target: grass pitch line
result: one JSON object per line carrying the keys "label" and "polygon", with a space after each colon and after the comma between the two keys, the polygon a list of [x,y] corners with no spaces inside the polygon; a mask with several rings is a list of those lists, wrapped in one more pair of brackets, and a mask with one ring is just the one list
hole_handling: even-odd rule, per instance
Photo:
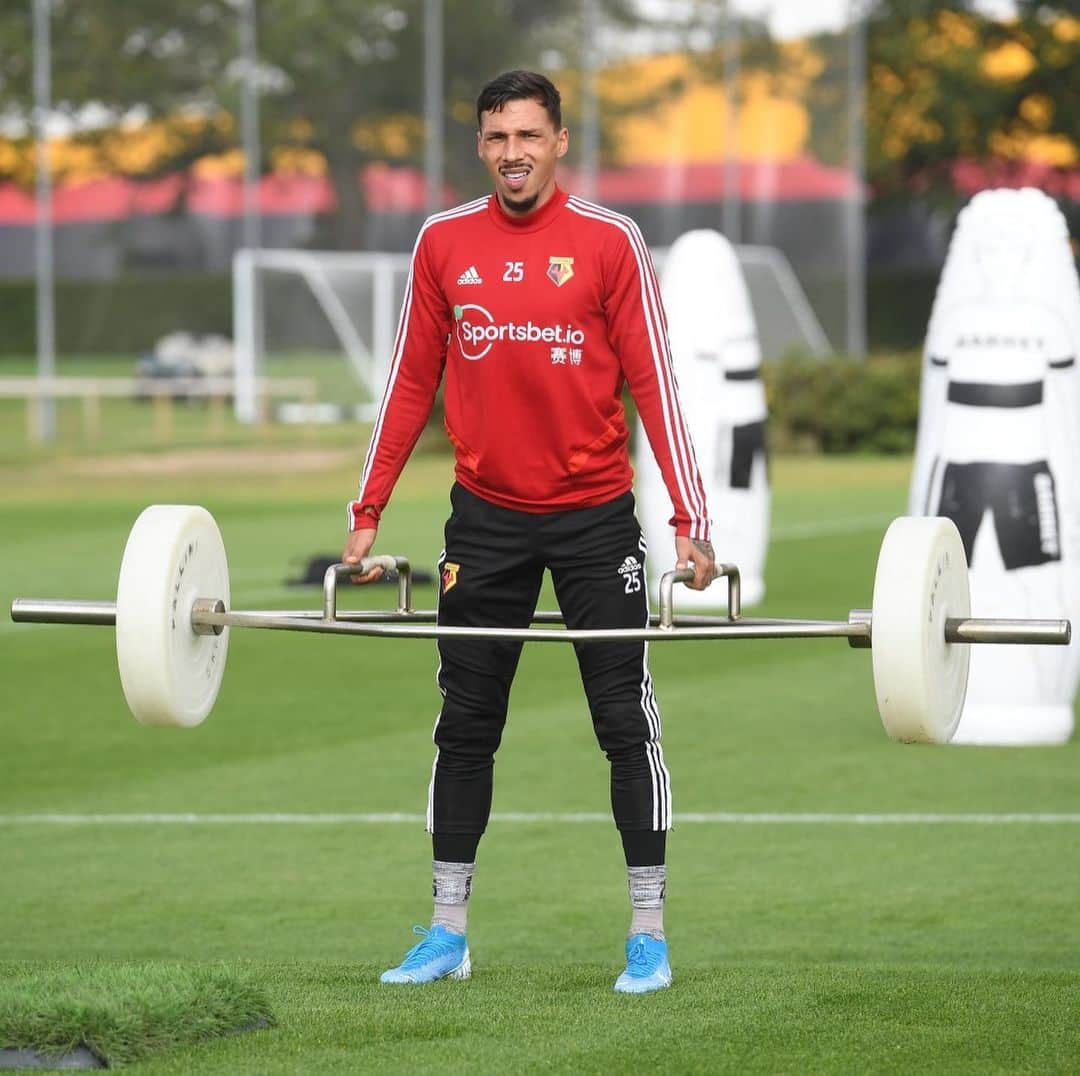
{"label": "grass pitch line", "polygon": [[785,541],[861,532],[867,530],[879,530],[891,523],[898,513],[875,513],[877,514],[843,517],[828,520],[797,523],[772,528],[769,535],[770,540]]}
{"label": "grass pitch line", "polygon": [[[98,825],[423,825],[427,820],[422,813],[112,813],[90,814],[62,813],[36,813],[0,815],[0,826],[41,825],[91,826]],[[690,812],[676,815],[675,824],[757,825],[1080,825],[1080,813],[840,813],[818,812],[785,813]],[[611,815],[601,812],[492,812],[491,821],[497,823],[540,824],[548,823],[575,824],[611,823]]]}

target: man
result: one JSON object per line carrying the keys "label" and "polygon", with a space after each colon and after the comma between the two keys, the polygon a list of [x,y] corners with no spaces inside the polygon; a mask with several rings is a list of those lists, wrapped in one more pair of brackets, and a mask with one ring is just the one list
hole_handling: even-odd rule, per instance
{"label": "man", "polygon": [[[676,393],[657,282],[641,234],[631,221],[559,190],[554,168],[569,146],[557,89],[542,75],[512,70],[483,87],[477,102],[478,151],[494,182],[494,194],[429,218],[417,239],[388,381],[350,517],[344,561],[356,564],[372,550],[381,513],[425,423],[445,372],[445,424],[457,458],[440,572],[439,625],[528,627],[545,570],[549,570],[568,627],[635,628],[648,625],[644,540],[634,514],[622,388],[628,382],[673,500],[678,567],[694,566],[693,588],[704,589],[716,575],[705,496]],[[472,639],[441,639],[438,683],[444,702],[433,734],[437,749],[429,790],[427,824],[433,840],[434,912],[431,929],[382,982],[415,983],[471,975],[465,920],[478,844],[491,811],[493,756],[499,744],[521,643]],[[663,928],[666,832],[671,826],[670,784],[660,744],[660,719],[643,642],[578,644],[577,657],[598,739],[611,764],[611,800],[627,863],[632,912],[626,968],[615,984],[619,992],[645,992],[669,986],[671,974]],[[369,583],[382,573],[376,568],[358,580]]]}

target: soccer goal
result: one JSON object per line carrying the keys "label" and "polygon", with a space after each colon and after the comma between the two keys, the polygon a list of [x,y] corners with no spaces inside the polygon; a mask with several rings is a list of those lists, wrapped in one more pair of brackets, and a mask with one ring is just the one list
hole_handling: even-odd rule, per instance
{"label": "soccer goal", "polygon": [[[240,421],[253,422],[265,412],[257,388],[259,377],[302,377],[314,379],[318,387],[318,402],[283,406],[278,417],[288,421],[369,421],[374,418],[387,375],[411,257],[401,253],[358,253],[260,249],[238,250],[233,261],[233,285],[236,415]],[[831,350],[822,326],[784,254],[774,247],[739,246],[735,248],[749,288],[763,357],[767,360],[794,346],[817,355]],[[662,268],[667,248],[652,250],[658,272]]]}

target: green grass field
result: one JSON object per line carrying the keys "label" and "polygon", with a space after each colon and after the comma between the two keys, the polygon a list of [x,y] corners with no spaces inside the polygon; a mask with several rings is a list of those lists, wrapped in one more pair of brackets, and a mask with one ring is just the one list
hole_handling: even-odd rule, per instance
{"label": "green grass field", "polygon": [[[410,926],[430,915],[430,848],[419,822],[146,821],[145,814],[422,814],[431,764],[431,730],[437,707],[433,643],[234,631],[222,694],[206,725],[187,731],[142,729],[125,712],[109,628],[0,624],[0,974],[93,961],[167,961],[232,968],[265,989],[279,1026],[168,1053],[138,1065],[146,1073],[446,1072],[1043,1073],[1080,1071],[1080,833],[1074,824],[683,821],[671,836],[667,923],[676,983],[663,995],[625,998],[612,993],[628,911],[618,838],[608,822],[495,821],[482,845],[470,916],[473,980],[405,991],[379,987],[376,976],[411,944]],[[678,815],[1080,812],[1080,748],[992,750],[904,747],[888,742],[875,711],[869,653],[825,640],[659,644],[651,652]],[[274,459],[256,451],[203,451],[171,467],[168,453],[132,462],[101,456],[91,469],[43,456],[0,463],[0,596],[112,598],[125,536],[138,510],[149,502],[198,501],[215,513],[229,549],[235,608],[316,607],[319,594],[283,586],[303,556],[339,549],[343,512],[364,449],[333,439]],[[877,548],[887,520],[903,510],[909,465],[904,460],[777,460],[766,615],[839,617],[870,602]],[[525,650],[496,772],[495,811],[603,814],[607,809],[606,765],[594,743],[570,647],[534,644]],[[431,565],[440,549],[450,461],[429,455],[411,464],[382,532],[380,548]],[[33,814],[128,815],[108,823],[19,821]],[[363,599],[390,603],[387,587]]]}

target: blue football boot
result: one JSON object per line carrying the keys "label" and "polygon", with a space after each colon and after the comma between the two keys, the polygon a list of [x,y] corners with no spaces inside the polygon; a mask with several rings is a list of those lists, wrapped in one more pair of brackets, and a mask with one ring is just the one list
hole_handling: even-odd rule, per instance
{"label": "blue football boot", "polygon": [[408,951],[402,963],[397,967],[385,971],[380,977],[380,982],[415,984],[431,982],[442,978],[467,979],[471,974],[471,960],[465,936],[452,931],[441,925],[435,925],[429,930],[421,926],[413,926],[413,932],[423,936],[423,940]]}
{"label": "blue football boot", "polygon": [[666,988],[671,984],[672,974],[668,958],[667,941],[654,938],[648,934],[642,933],[630,937],[626,943],[627,967],[615,982],[614,991],[624,993],[644,993]]}

